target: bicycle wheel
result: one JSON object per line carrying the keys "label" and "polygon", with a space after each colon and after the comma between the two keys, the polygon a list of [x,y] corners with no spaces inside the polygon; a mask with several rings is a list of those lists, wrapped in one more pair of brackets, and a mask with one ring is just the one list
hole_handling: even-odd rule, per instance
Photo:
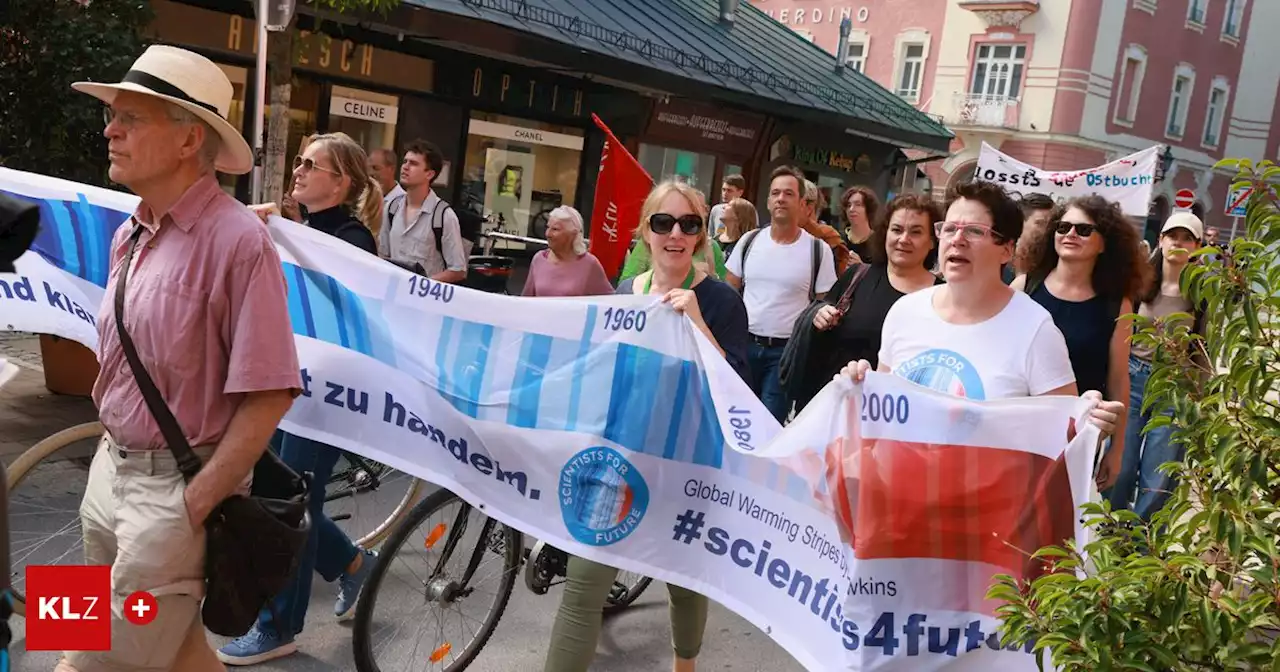
{"label": "bicycle wheel", "polygon": [[326,487],[324,512],[343,529],[356,545],[362,548],[373,548],[387,537],[397,522],[405,516],[419,497],[424,485],[423,481],[378,462],[344,451]]}
{"label": "bicycle wheel", "polygon": [[[358,672],[398,672],[420,669],[435,672],[461,672],[474,660],[497,626],[513,590],[522,557],[523,538],[519,532],[485,515],[443,488],[421,500],[388,537],[360,598],[354,623],[353,646]],[[461,608],[474,605],[482,610],[482,616],[468,618]],[[416,631],[405,638],[399,638],[402,627]],[[495,566],[480,571],[491,560]]]}
{"label": "bicycle wheel", "polygon": [[83,543],[79,509],[87,483],[90,464],[105,430],[99,422],[90,422],[68,428],[45,438],[24,452],[6,468],[9,494],[10,576],[14,614],[25,615],[25,567],[29,565],[84,564]]}
{"label": "bicycle wheel", "polygon": [[604,609],[605,613],[614,613],[630,606],[648,587],[652,581],[651,578],[624,570],[620,570],[613,584]]}

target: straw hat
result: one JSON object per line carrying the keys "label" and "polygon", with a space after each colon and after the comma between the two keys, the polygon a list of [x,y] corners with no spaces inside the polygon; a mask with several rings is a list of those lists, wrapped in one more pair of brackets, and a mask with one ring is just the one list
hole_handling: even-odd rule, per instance
{"label": "straw hat", "polygon": [[119,91],[129,91],[157,97],[186,109],[210,125],[221,137],[221,147],[215,161],[215,170],[230,174],[245,174],[253,169],[253,153],[240,131],[226,120],[234,94],[233,86],[223,71],[210,60],[193,52],[169,46],[150,46],[136,61],[119,84],[80,82],[72,84],[73,89],[93,96],[110,105]]}

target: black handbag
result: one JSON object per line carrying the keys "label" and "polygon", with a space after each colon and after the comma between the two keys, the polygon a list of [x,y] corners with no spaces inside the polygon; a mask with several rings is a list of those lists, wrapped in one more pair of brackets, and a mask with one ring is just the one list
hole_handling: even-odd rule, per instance
{"label": "black handbag", "polygon": [[[216,634],[231,637],[243,635],[254,625],[260,610],[285,588],[296,572],[311,524],[308,509],[311,474],[296,474],[268,448],[255,466],[250,496],[232,495],[219,504],[206,519],[205,598],[201,609],[204,626]],[[181,428],[145,368],[124,325],[125,287],[142,229],[139,225],[132,235],[114,297],[116,326],[121,345],[141,392],[169,447],[187,484],[203,466],[201,459],[193,452]]]}

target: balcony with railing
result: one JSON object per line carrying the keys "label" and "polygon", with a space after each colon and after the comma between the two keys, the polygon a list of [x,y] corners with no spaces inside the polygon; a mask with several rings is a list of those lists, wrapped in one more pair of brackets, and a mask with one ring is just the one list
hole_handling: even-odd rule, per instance
{"label": "balcony with railing", "polygon": [[956,93],[953,100],[953,112],[947,116],[947,123],[954,127],[975,127],[1016,130],[1019,124],[1020,99],[1006,96],[986,94]]}

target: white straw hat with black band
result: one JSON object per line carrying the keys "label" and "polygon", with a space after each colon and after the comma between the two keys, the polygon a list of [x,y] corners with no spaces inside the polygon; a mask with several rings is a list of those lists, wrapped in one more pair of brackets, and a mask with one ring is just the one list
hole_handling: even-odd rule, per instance
{"label": "white straw hat with black band", "polygon": [[253,167],[253,153],[243,135],[227,119],[234,92],[232,84],[218,65],[198,54],[172,46],[157,45],[149,47],[135,62],[119,84],[76,82],[71,88],[93,96],[110,105],[119,91],[128,91],[156,97],[186,109],[210,125],[221,138],[221,146],[215,162],[216,171],[231,174],[249,173]]}

